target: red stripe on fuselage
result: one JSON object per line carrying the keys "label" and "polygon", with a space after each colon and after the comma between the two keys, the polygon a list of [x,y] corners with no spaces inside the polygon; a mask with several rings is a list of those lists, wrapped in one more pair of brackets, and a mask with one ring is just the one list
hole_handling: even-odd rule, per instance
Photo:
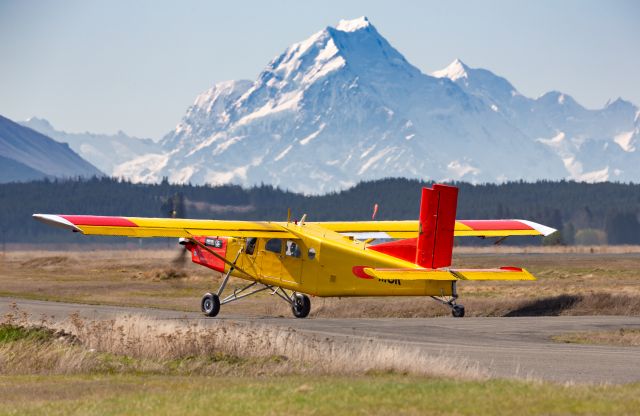
{"label": "red stripe on fuselage", "polygon": [[83,225],[90,226],[103,226],[126,227],[138,227],[138,225],[131,221],[125,218],[121,217],[100,216],[80,215],[62,215],[60,216],[75,225],[79,226]]}
{"label": "red stripe on fuselage", "polygon": [[481,231],[498,230],[529,230],[534,229],[526,224],[522,222],[514,220],[459,220],[457,221],[475,230]]}

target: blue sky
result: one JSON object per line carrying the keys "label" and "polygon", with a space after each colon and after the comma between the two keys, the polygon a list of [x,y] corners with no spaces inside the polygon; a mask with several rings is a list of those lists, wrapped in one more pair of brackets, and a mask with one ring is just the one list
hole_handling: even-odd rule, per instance
{"label": "blue sky", "polygon": [[470,1],[466,2],[426,1],[254,1],[215,2],[211,1],[0,1],[0,114],[18,121],[35,115],[49,119],[57,129],[111,133],[120,130],[142,137],[160,138],[175,126],[196,96],[216,82],[231,79],[254,79],[269,61],[292,43],[299,41],[328,25],[334,25],[341,19],[367,15],[380,33],[412,63],[426,73],[442,68],[458,57],[470,66],[487,68],[511,81],[523,94],[534,97],[552,89],[568,93],[588,108],[601,108],[609,98],[622,97],[640,106],[640,24],[640,2],[631,0],[583,1]]}

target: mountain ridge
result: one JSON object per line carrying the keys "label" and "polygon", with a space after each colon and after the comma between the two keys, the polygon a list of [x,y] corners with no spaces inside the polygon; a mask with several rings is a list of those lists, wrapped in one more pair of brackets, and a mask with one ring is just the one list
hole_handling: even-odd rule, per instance
{"label": "mountain ridge", "polygon": [[340,21],[335,27],[329,26],[290,46],[270,61],[255,80],[226,81],[215,85],[199,95],[174,130],[160,140],[162,148],[114,166],[113,174],[141,182],[159,182],[165,177],[175,183],[216,184],[234,183],[246,186],[267,183],[293,190],[315,194],[343,189],[360,181],[392,176],[439,180],[463,180],[475,183],[511,180],[568,179],[592,181],[611,180],[628,181],[640,178],[638,145],[639,119],[637,106],[623,100],[615,100],[600,110],[587,110],[566,93],[551,91],[537,98],[524,97],[508,80],[486,69],[470,67],[458,59],[442,70],[427,75],[413,65],[381,35],[366,17]]}
{"label": "mountain ridge", "polygon": [[99,170],[70,149],[67,144],[59,143],[44,135],[0,115],[0,155],[3,159],[3,165],[0,174],[0,181],[4,182],[29,180],[56,177],[62,178],[99,176],[104,175]]}
{"label": "mountain ridge", "polygon": [[151,139],[144,139],[131,136],[120,130],[115,134],[105,134],[85,132],[72,133],[56,129],[47,119],[32,117],[19,123],[61,143],[67,143],[72,150],[106,174],[112,174],[118,165],[140,156],[159,150],[160,146]]}

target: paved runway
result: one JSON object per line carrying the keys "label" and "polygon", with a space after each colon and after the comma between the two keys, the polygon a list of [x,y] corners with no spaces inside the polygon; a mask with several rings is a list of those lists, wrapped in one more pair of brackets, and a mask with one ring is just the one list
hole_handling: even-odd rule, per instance
{"label": "paved runway", "polygon": [[35,316],[45,314],[63,318],[76,311],[86,318],[99,319],[121,314],[140,314],[160,319],[182,319],[195,320],[204,325],[217,319],[258,323],[291,328],[308,333],[336,338],[353,337],[373,338],[385,342],[409,344],[420,347],[426,353],[465,357],[499,377],[533,377],[547,380],[604,383],[622,383],[640,381],[640,347],[600,346],[556,343],[550,340],[551,336],[572,331],[613,330],[624,327],[640,329],[640,317],[604,316],[585,316],[489,318],[355,319],[339,319],[309,318],[305,319],[285,318],[234,316],[225,315],[224,308],[218,318],[204,318],[199,314],[156,309],[86,305],[4,298],[0,298],[0,313],[4,314],[12,302],[16,302],[21,309]]}

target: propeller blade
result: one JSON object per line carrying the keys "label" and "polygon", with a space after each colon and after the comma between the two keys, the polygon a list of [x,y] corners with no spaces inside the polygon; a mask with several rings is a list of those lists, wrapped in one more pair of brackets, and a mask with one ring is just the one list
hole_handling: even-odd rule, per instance
{"label": "propeller blade", "polygon": [[177,256],[173,259],[172,264],[177,267],[184,267],[187,261],[187,257],[188,249],[184,246],[183,246],[178,250],[180,250]]}

